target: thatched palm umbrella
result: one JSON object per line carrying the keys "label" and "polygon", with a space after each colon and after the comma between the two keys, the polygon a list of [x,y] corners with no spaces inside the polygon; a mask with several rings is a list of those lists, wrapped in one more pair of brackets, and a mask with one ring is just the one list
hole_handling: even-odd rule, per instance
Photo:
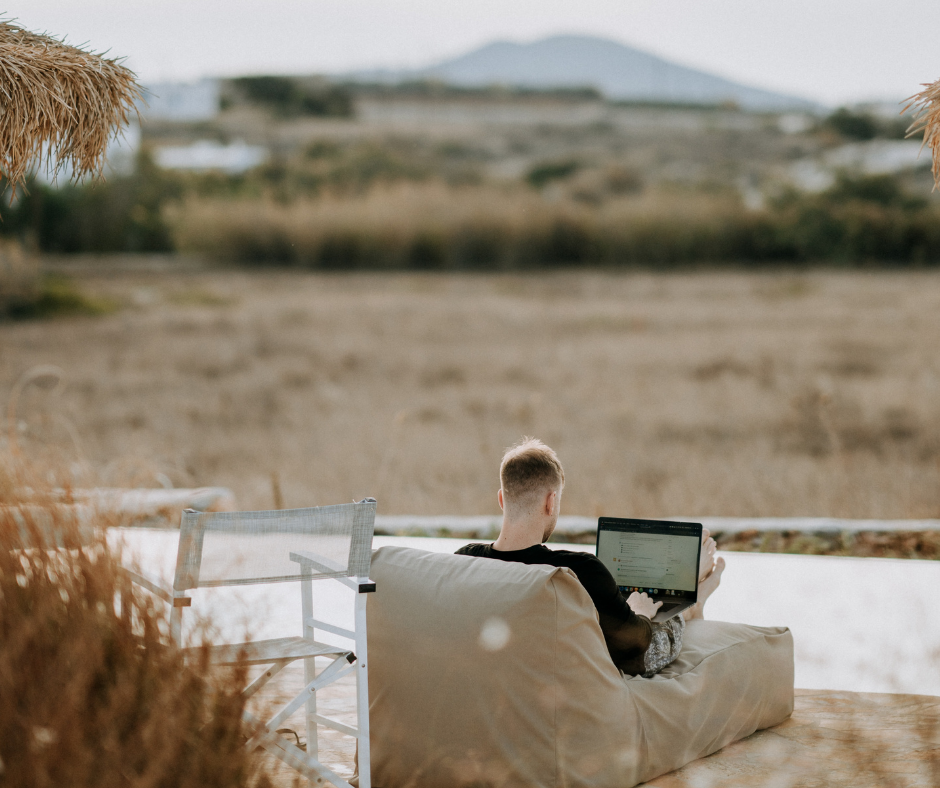
{"label": "thatched palm umbrella", "polygon": [[101,174],[108,141],[126,124],[141,94],[133,73],[119,62],[45,36],[28,32],[8,21],[0,21],[0,178],[4,178],[13,186],[23,183],[32,165],[52,164],[56,168],[70,164],[74,178]]}
{"label": "thatched palm umbrella", "polygon": [[924,145],[931,149],[932,157],[932,170],[935,182],[935,188],[940,185],[940,80],[932,83],[923,83],[924,90],[909,98],[903,111],[914,110],[914,120],[908,131],[908,137],[923,131]]}

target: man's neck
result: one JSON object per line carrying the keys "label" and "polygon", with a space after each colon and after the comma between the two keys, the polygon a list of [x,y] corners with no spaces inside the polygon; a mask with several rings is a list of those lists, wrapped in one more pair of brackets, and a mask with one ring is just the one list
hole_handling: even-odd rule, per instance
{"label": "man's neck", "polygon": [[505,551],[512,551],[521,550],[541,544],[544,530],[539,523],[514,521],[509,522],[504,518],[500,533],[493,546],[496,550]]}

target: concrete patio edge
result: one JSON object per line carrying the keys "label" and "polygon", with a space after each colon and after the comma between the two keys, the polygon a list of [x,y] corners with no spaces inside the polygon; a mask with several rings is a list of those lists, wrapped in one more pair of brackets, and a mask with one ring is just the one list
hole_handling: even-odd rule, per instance
{"label": "concrete patio edge", "polygon": [[[940,531],[940,519],[882,520],[871,519],[857,520],[830,518],[788,518],[674,517],[665,519],[701,523],[713,533],[735,534],[750,531],[791,531],[813,533],[907,532]],[[497,516],[429,516],[407,515],[376,515],[375,532],[382,535],[443,536],[486,539],[495,538],[499,531],[501,518]],[[597,518],[574,516],[561,516],[556,527],[556,537],[575,536],[596,533]]]}

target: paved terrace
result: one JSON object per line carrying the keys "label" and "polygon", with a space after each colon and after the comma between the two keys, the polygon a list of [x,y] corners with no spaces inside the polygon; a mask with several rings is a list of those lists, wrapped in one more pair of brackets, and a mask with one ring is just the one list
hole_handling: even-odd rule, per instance
{"label": "paved terrace", "polygon": [[[789,625],[796,645],[797,710],[789,721],[651,783],[662,788],[721,786],[940,786],[940,611],[934,597],[940,585],[940,562],[929,561],[721,552],[728,564],[722,585],[705,610],[708,617],[760,625]],[[247,631],[257,638],[294,634],[299,620],[299,594],[291,583],[272,586],[196,591],[193,605],[211,617],[223,640],[240,640]],[[114,533],[150,572],[171,579],[178,533],[172,530],[126,529]],[[350,624],[351,599],[337,583],[324,583],[319,616],[340,625]],[[320,743],[325,758],[342,776],[351,774],[352,741],[326,730]],[[376,536],[374,545],[399,544],[433,551],[452,552],[469,539],[392,536]],[[353,687],[346,684],[324,694],[321,703],[340,719],[353,711]],[[265,693],[263,701],[277,703],[302,681],[301,667],[285,670]],[[414,528],[419,518],[377,518],[378,529]],[[938,521],[899,521],[896,530],[927,530]],[[886,531],[884,521],[861,521],[858,530]],[[595,520],[567,517],[564,528],[582,528]],[[768,524],[767,520],[743,520],[732,523],[745,530]],[[729,520],[706,519],[708,528],[727,531]],[[479,518],[482,537],[489,536],[493,518]],[[828,524],[846,531],[846,521],[817,520],[812,525]],[[288,724],[303,736],[300,714]],[[793,529],[793,520],[773,521],[782,530]],[[594,551],[591,544],[551,546]],[[445,517],[428,524],[439,534]],[[284,786],[291,784],[290,775],[283,773]]]}

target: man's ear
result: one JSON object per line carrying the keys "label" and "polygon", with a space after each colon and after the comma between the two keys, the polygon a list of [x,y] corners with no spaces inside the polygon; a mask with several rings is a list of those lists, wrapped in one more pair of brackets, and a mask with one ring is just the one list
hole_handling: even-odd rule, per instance
{"label": "man's ear", "polygon": [[498,500],[501,511],[505,510],[504,509],[504,506],[503,493],[502,489],[500,488],[497,495]]}
{"label": "man's ear", "polygon": [[554,513],[556,496],[557,494],[555,490],[551,490],[546,496],[544,504],[544,513],[547,515],[551,515]]}

